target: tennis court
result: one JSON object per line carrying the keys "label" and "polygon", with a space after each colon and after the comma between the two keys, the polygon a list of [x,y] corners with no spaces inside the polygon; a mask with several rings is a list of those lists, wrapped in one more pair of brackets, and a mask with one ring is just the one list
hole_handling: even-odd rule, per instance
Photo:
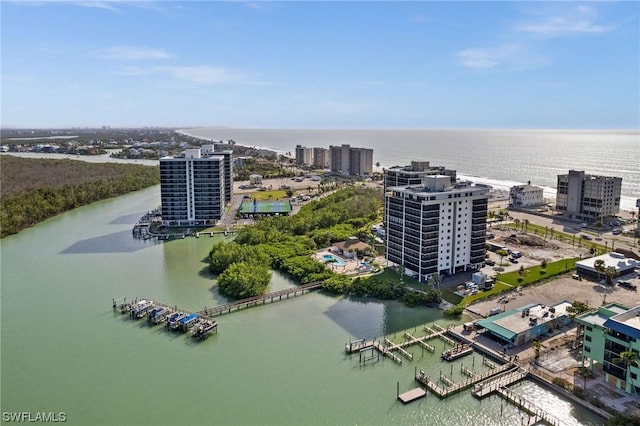
{"label": "tennis court", "polygon": [[292,207],[290,201],[286,200],[268,201],[247,200],[243,201],[239,210],[239,214],[263,214],[268,215],[277,213],[287,215],[292,211]]}

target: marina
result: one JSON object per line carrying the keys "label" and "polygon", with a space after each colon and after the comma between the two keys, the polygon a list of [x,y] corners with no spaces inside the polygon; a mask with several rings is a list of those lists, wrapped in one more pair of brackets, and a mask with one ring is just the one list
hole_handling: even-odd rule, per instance
{"label": "marina", "polygon": [[[146,317],[149,323],[154,325],[164,322],[167,330],[183,332],[191,332],[193,337],[197,340],[205,340],[211,332],[217,332],[217,322],[211,318],[219,315],[261,304],[271,303],[304,294],[322,287],[322,281],[314,282],[253,297],[242,299],[212,308],[205,308],[198,312],[180,311],[177,307],[158,302],[145,299],[137,299],[127,302],[126,297],[112,300],[113,309],[123,314],[129,314],[130,318],[135,319]],[[387,354],[397,362],[401,364],[401,359],[393,354]],[[373,342],[366,347],[375,346]],[[382,345],[378,350],[384,352]],[[401,351],[403,348],[393,348]]]}
{"label": "marina", "polygon": [[[401,303],[334,297],[314,290],[267,309],[242,309],[242,314],[224,316],[224,333],[211,333],[204,344],[175,344],[194,339],[187,333],[168,333],[163,322],[150,327],[144,317],[134,320],[107,305],[110,298],[124,295],[139,296],[189,313],[225,302],[215,291],[213,280],[202,272],[204,259],[216,238],[185,238],[163,244],[131,238],[131,226],[141,214],[157,205],[158,187],[73,210],[2,241],[3,293],[3,363],[13,366],[3,370],[3,385],[12,392],[2,392],[2,409],[21,411],[56,407],[69,413],[67,425],[176,424],[206,425],[214,418],[217,424],[310,424],[309,410],[322,409],[316,423],[343,425],[354,424],[354,406],[361,407],[357,422],[366,424],[511,425],[521,425],[522,411],[496,393],[480,400],[467,391],[443,400],[430,395],[406,406],[396,399],[396,382],[402,392],[417,387],[412,363],[430,372],[440,368],[443,338],[425,341],[436,348],[435,354],[417,345],[404,348],[415,355],[413,361],[386,362],[375,348],[376,359],[360,365],[358,354],[346,355],[340,345],[351,337],[386,336],[395,341],[407,331],[416,338],[424,334],[422,324],[442,321],[441,310],[426,308],[408,308]],[[601,425],[603,420],[549,389],[526,379],[511,390],[547,409],[566,426]],[[141,392],[138,386],[122,386],[125,382],[144,383],[147,389],[163,389],[167,386],[189,386],[189,398],[177,398],[171,393]],[[294,280],[275,271],[269,291],[274,292],[298,286]],[[296,404],[276,404],[277,396],[286,394],[296,388]],[[24,259],[34,256],[42,261],[39,268],[24,268]],[[84,321],[71,321],[60,307],[70,309]],[[319,402],[319,388],[309,383],[330,383]],[[212,394],[211,376],[223,392]],[[87,383],[101,383],[87,392]],[[48,327],[41,327],[41,318],[47,318]],[[471,358],[465,358],[464,363],[471,369]],[[25,328],[31,336],[25,340]],[[481,365],[476,354],[476,368]]]}

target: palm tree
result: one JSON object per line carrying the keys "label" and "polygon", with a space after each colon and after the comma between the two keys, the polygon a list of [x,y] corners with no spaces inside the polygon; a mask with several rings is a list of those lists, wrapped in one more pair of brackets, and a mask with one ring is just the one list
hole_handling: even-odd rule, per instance
{"label": "palm tree", "polygon": [[635,393],[635,387],[633,377],[630,372],[629,367],[630,366],[638,367],[639,365],[638,361],[639,353],[632,350],[627,351],[620,352],[620,357],[612,359],[612,362],[618,364],[623,364],[625,369],[626,374],[632,386],[632,392]]}
{"label": "palm tree", "polygon": [[528,229],[529,220],[528,219],[524,219],[523,222],[523,228],[524,228],[523,230],[525,234],[527,233]]}
{"label": "palm tree", "polygon": [[598,282],[600,279],[600,274],[604,272],[605,270],[605,264],[604,260],[600,259],[599,259],[594,262],[594,268],[598,273]]}
{"label": "palm tree", "polygon": [[520,219],[516,218],[514,221],[514,222],[516,226],[516,230],[520,229],[519,228],[520,223],[521,223]]}
{"label": "palm tree", "polygon": [[608,285],[611,285],[612,283],[613,278],[617,277],[619,274],[618,270],[613,266],[610,266],[605,269],[606,277],[606,281]]}

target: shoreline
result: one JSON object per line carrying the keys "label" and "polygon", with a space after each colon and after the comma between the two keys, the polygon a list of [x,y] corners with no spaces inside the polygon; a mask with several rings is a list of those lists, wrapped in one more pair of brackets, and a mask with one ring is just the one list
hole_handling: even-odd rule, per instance
{"label": "shoreline", "polygon": [[[248,145],[241,143],[237,143],[237,146],[241,146],[247,148],[270,151],[275,153],[275,154],[284,156],[290,158],[295,158],[295,156],[289,155],[292,151],[286,151],[269,147],[254,145]],[[196,135],[187,132],[191,129],[176,129],[175,132],[179,134],[199,140],[214,143],[225,143],[225,141],[221,139],[209,138]]]}
{"label": "shoreline", "polygon": [[[468,180],[472,182],[491,186],[493,189],[509,191],[510,187],[517,185],[522,185],[527,183],[514,180],[502,180],[484,176],[479,176],[462,172],[459,169],[457,176],[462,180]],[[625,195],[621,195],[620,206],[620,214],[625,214],[632,210],[636,210],[635,206],[637,197],[640,197],[640,194],[636,197]],[[177,129],[173,130],[177,133],[200,140],[210,142],[219,142],[222,140],[195,135],[189,131],[193,130],[202,129],[202,127],[193,127],[195,128]],[[295,158],[295,155],[286,155],[292,153],[292,150],[283,150],[264,146],[254,145],[248,145],[241,143],[237,145],[257,149],[264,149],[289,158]],[[557,189],[552,187],[547,186],[535,185],[543,189],[543,195],[545,199],[551,199],[555,200]],[[374,164],[373,169],[376,172],[382,173],[384,168],[396,166],[389,164],[385,164],[381,163],[379,167]],[[221,128],[221,131],[230,130],[235,128]],[[268,131],[274,129],[264,129]],[[295,151],[295,146],[291,148]],[[244,129],[235,129],[239,131]]]}

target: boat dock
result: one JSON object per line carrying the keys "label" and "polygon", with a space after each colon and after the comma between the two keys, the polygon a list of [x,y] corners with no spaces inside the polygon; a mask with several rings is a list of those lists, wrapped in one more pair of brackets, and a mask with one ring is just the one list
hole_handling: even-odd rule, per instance
{"label": "boat dock", "polygon": [[446,342],[455,345],[455,342],[445,336],[449,331],[434,323],[433,326],[437,330],[434,330],[425,324],[424,329],[428,334],[422,337],[416,337],[407,332],[403,333],[406,341],[399,343],[395,343],[386,337],[383,338],[384,345],[375,339],[369,340],[362,339],[351,341],[345,344],[345,352],[349,354],[359,352],[364,349],[375,348],[384,356],[391,358],[398,364],[402,364],[402,358],[392,352],[397,351],[407,359],[412,360],[414,355],[404,349],[410,346],[418,344],[433,353],[436,348],[425,341],[436,338],[440,338]]}
{"label": "boat dock", "polygon": [[269,302],[281,301],[285,296],[287,300],[291,296],[301,295],[314,290],[322,288],[323,281],[316,281],[314,282],[258,296],[242,299],[212,308],[205,308],[204,310],[197,312],[200,316],[212,317],[232,312],[234,310],[238,310],[260,304],[265,304]]}
{"label": "boat dock", "polygon": [[415,388],[408,391],[397,395],[397,399],[401,401],[402,403],[406,404],[421,398],[425,397],[427,392],[421,388]]}
{"label": "boat dock", "polygon": [[445,388],[443,388],[438,385],[436,381],[432,380],[421,370],[415,372],[415,380],[422,384],[429,390],[440,398],[444,398],[469,388],[478,383],[514,368],[514,364],[510,363],[507,363],[494,369],[487,371],[480,375],[474,375],[461,382],[454,382],[447,378],[441,374],[439,380],[449,385]]}
{"label": "boat dock", "polygon": [[217,333],[217,321],[204,317],[198,313],[183,310],[179,310],[177,306],[171,306],[160,302],[143,299],[134,299],[128,302],[126,298],[120,299],[113,299],[113,307],[114,311],[124,314],[128,314],[130,318],[135,320],[141,318],[146,317],[149,325],[153,326],[163,323],[166,329],[171,331],[184,332],[191,331],[192,337],[196,340],[204,340],[212,333]]}
{"label": "boat dock", "polygon": [[486,381],[475,385],[472,394],[478,398],[482,398],[500,389],[511,385],[521,380],[527,376],[528,372],[518,367],[517,369],[509,371],[505,374],[497,375]]}
{"label": "boat dock", "polygon": [[527,425],[534,425],[541,422],[553,426],[560,426],[561,422],[556,418],[549,414],[544,410],[538,407],[534,404],[520,396],[514,393],[506,387],[502,387],[496,391],[502,397],[525,412],[530,415]]}
{"label": "boat dock", "polygon": [[[113,309],[123,314],[129,314],[130,318],[135,319],[146,317],[150,325],[165,323],[167,329],[185,332],[192,330],[199,330],[191,335],[198,340],[203,340],[212,332],[217,332],[217,322],[211,318],[222,314],[261,304],[271,303],[306,293],[321,288],[323,283],[321,280],[310,283],[262,295],[235,301],[212,308],[206,308],[197,312],[186,310],[179,310],[177,306],[172,306],[161,302],[144,299],[134,299],[127,302],[127,298],[113,299]],[[391,354],[387,355],[397,361],[397,356]]]}

